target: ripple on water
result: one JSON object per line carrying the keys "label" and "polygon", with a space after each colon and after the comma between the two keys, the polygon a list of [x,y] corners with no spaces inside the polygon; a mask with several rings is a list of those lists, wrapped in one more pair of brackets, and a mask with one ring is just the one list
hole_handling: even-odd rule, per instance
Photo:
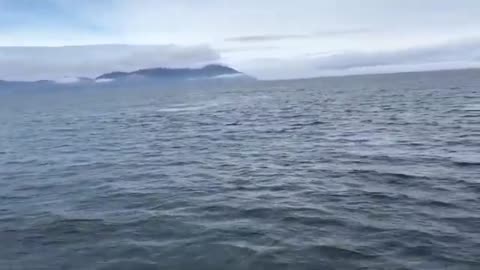
{"label": "ripple on water", "polygon": [[34,103],[15,93],[0,99],[0,238],[0,264],[6,269],[436,269],[480,269],[480,182],[480,159],[476,137],[480,124],[475,117],[478,111],[476,90],[480,85],[478,73],[460,72],[423,74],[421,81],[413,74],[276,82],[260,82],[242,88],[213,86],[208,89],[150,89],[90,91],[86,88],[63,92],[59,97],[52,92],[36,93]]}

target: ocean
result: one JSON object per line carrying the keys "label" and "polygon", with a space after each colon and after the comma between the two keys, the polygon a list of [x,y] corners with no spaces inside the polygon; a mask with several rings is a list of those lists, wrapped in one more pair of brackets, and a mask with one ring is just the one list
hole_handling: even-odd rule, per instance
{"label": "ocean", "polygon": [[480,70],[467,70],[298,80],[233,83],[198,83],[119,87],[64,86],[53,89],[0,89],[0,269],[10,270],[25,269],[229,269],[431,269],[480,270]]}

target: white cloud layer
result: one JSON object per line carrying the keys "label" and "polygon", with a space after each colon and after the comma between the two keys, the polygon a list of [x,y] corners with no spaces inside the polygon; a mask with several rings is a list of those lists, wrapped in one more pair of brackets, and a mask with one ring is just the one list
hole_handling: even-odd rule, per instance
{"label": "white cloud layer", "polygon": [[114,71],[131,71],[142,68],[200,66],[219,61],[220,55],[208,46],[180,46],[170,45],[156,46],[102,45],[93,46],[38,47],[0,47],[0,78],[8,80],[26,80],[59,79],[66,77],[95,77],[103,73]]}
{"label": "white cloud layer", "polygon": [[[113,71],[131,71],[143,68],[166,67],[197,67],[212,63],[224,63],[250,75],[263,79],[283,79],[305,77],[357,74],[467,68],[475,68],[480,67],[480,39],[469,39],[426,46],[377,51],[373,50],[364,50],[337,52],[326,52],[315,54],[303,54],[291,56],[283,55],[279,52],[280,57],[254,57],[255,53],[243,60],[237,61],[223,57],[215,50],[207,46],[185,46],[165,45],[161,46],[119,45],[74,46],[58,47],[0,47],[0,69],[1,79],[10,80],[34,80],[51,79],[61,81],[67,78],[84,77],[95,77],[101,74]],[[241,47],[229,52],[250,52],[251,47]],[[267,47],[262,49],[276,56],[275,47]]]}
{"label": "white cloud layer", "polygon": [[321,76],[396,72],[468,68],[480,68],[480,39],[478,40],[467,40],[438,44],[429,46],[408,48],[395,50],[379,51],[351,51],[327,55],[317,56],[306,55],[290,58],[260,58],[253,61],[240,63],[247,72],[253,73],[265,79],[278,79]]}

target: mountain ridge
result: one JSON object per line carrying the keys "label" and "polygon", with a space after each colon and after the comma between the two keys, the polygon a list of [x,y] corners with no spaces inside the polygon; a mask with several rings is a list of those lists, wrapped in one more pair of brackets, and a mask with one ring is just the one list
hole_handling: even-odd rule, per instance
{"label": "mountain ridge", "polygon": [[176,80],[183,79],[205,79],[228,75],[246,75],[230,67],[218,64],[212,64],[199,68],[167,68],[163,67],[142,69],[136,70],[131,72],[115,71],[103,74],[95,78],[97,80],[112,80],[125,79],[135,77],[139,77],[155,79],[172,79]]}

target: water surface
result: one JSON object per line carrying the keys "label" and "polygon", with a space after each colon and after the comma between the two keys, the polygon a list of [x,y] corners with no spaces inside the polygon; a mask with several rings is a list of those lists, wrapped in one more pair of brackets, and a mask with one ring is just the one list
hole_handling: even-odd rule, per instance
{"label": "water surface", "polygon": [[118,89],[75,89],[0,91],[0,269],[417,269],[480,269],[480,71],[458,71],[257,83],[242,85],[179,86]]}

